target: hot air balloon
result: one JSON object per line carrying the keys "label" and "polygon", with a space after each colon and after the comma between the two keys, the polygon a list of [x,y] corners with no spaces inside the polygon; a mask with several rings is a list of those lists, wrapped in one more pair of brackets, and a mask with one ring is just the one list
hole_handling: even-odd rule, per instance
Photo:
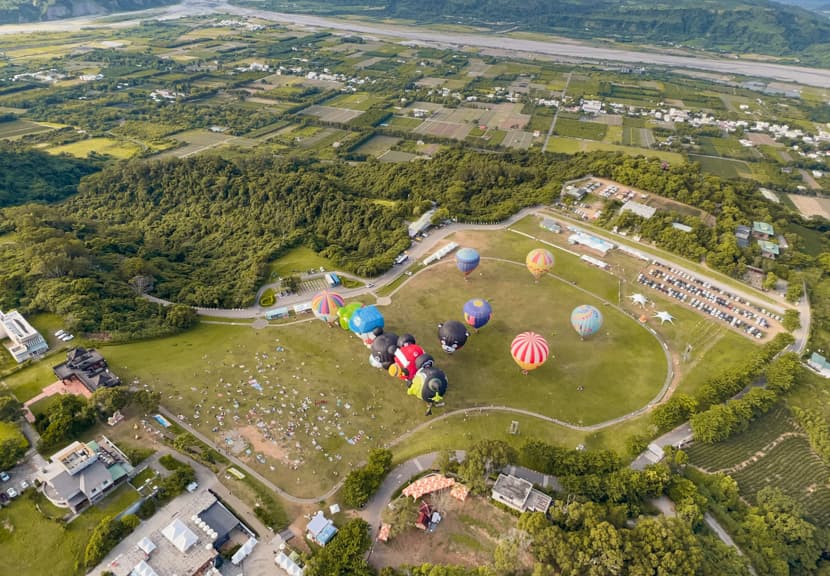
{"label": "hot air balloon", "polygon": [[450,354],[463,347],[469,336],[466,327],[459,321],[451,320],[438,325],[438,336],[443,350]]}
{"label": "hot air balloon", "polygon": [[433,361],[432,357],[424,352],[423,348],[416,344],[408,344],[398,348],[394,354],[395,363],[388,368],[390,375],[399,377],[401,380],[411,381],[414,377],[418,370],[432,365]]}
{"label": "hot air balloon", "polygon": [[407,391],[408,395],[411,395],[421,399],[431,404],[436,404],[442,402],[447,389],[448,383],[445,373],[441,369],[431,366],[422,369],[417,372],[410,385]]}
{"label": "hot air balloon", "polygon": [[456,252],[456,263],[459,270],[464,274],[465,278],[478,267],[480,260],[480,256],[477,250],[470,248],[462,248]]}
{"label": "hot air balloon", "polygon": [[549,251],[541,248],[533,249],[527,254],[526,263],[527,268],[537,281],[542,276],[551,270],[554,264],[554,257]]}
{"label": "hot air balloon", "polygon": [[359,302],[351,302],[337,311],[338,323],[343,330],[349,330],[349,320],[355,311],[363,307],[363,304]]}
{"label": "hot air balloon", "polygon": [[511,354],[514,360],[519,366],[524,374],[541,366],[547,359],[549,355],[549,346],[546,340],[539,334],[532,332],[525,332],[516,336],[511,344]]}
{"label": "hot air balloon", "polygon": [[582,338],[590,336],[599,331],[603,323],[603,317],[600,311],[595,307],[588,305],[582,305],[577,307],[572,311],[570,319],[572,326]]}
{"label": "hot air balloon", "polygon": [[492,317],[492,307],[486,300],[477,298],[467,301],[463,308],[464,318],[465,322],[476,330],[486,325]]}
{"label": "hot air balloon", "polygon": [[324,290],[315,295],[311,302],[312,310],[315,317],[332,325],[338,318],[338,312],[345,304],[343,297],[339,294],[335,292],[331,292]]}
{"label": "hot air balloon", "polygon": [[351,316],[348,322],[349,329],[362,339],[365,345],[370,346],[376,337],[382,333],[385,321],[383,316],[375,305],[369,305],[356,310]]}
{"label": "hot air balloon", "polygon": [[398,347],[397,342],[397,337],[394,333],[388,332],[384,332],[375,339],[371,346],[371,352],[369,362],[373,367],[388,370],[390,366],[394,363],[395,353]]}
{"label": "hot air balloon", "polygon": [[405,346],[409,344],[415,344],[416,340],[414,336],[408,333],[404,333],[399,336],[397,342],[397,346],[400,348]]}

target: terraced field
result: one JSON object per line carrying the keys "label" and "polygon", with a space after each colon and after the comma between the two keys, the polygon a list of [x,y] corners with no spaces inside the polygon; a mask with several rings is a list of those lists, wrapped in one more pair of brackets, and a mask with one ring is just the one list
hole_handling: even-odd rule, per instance
{"label": "terraced field", "polygon": [[687,451],[693,464],[711,473],[722,472],[730,475],[737,481],[742,495],[752,501],[757,492],[766,486],[776,486],[802,504],[813,519],[822,526],[830,526],[830,487],[828,483],[830,469],[812,450],[806,438],[793,421],[787,408],[783,405],[779,405],[767,415],[753,423],[747,431],[715,445],[694,444]]}

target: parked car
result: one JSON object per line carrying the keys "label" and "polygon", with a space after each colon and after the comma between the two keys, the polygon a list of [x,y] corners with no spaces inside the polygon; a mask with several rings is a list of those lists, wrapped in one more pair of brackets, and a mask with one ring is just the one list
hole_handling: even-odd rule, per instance
{"label": "parked car", "polygon": [[67,334],[60,338],[60,339],[65,342],[67,342],[71,341],[74,337],[75,336],[71,334]]}
{"label": "parked car", "polygon": [[7,482],[10,478],[10,476],[5,472],[0,472],[0,481],[5,482]]}
{"label": "parked car", "polygon": [[12,487],[6,491],[6,492],[9,498],[12,499],[17,497],[18,496],[18,492]]}
{"label": "parked car", "polygon": [[59,330],[54,333],[55,336],[60,338],[61,337],[65,334],[65,331],[63,330]]}
{"label": "parked car", "polygon": [[7,503],[11,500],[5,492],[0,492],[0,504],[5,504]]}
{"label": "parked car", "polygon": [[26,480],[22,480],[19,485],[21,493],[27,489],[28,489],[30,485],[29,484]]}

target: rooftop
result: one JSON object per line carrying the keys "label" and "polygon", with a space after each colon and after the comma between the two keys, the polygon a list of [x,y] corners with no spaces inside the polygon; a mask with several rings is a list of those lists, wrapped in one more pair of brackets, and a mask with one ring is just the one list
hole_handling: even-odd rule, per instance
{"label": "rooftop", "polygon": [[71,444],[51,457],[51,461],[60,463],[69,474],[73,475],[88,466],[97,459],[97,453],[92,447],[78,441],[76,441]]}
{"label": "rooftop", "polygon": [[621,212],[630,211],[646,219],[652,218],[656,212],[656,208],[631,200],[628,200],[622,207]]}
{"label": "rooftop", "polygon": [[769,236],[774,235],[774,227],[770,224],[765,222],[755,221],[753,223],[753,232],[759,234],[763,234]]}
{"label": "rooftop", "polygon": [[527,499],[533,487],[532,483],[524,479],[510,475],[500,474],[493,488],[493,493],[498,494],[504,498],[514,502],[521,507]]}
{"label": "rooftop", "polygon": [[758,244],[761,248],[762,252],[770,254],[779,255],[780,251],[779,245],[773,242],[762,240],[758,240]]}
{"label": "rooftop", "polygon": [[39,334],[25,319],[17,310],[12,310],[5,314],[0,310],[0,321],[9,337],[18,340],[22,340],[29,337],[38,335]]}

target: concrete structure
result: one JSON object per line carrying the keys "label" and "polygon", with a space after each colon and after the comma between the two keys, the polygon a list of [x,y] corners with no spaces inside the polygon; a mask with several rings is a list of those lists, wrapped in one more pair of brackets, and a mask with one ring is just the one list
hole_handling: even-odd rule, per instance
{"label": "concrete structure", "polygon": [[737,243],[740,248],[748,248],[750,244],[750,237],[752,233],[752,229],[747,226],[738,226],[735,231],[735,235]]}
{"label": "concrete structure", "polygon": [[812,369],[826,378],[830,378],[830,362],[822,355],[814,351],[807,361],[807,365]]}
{"label": "concrete structure", "polygon": [[308,313],[312,311],[312,307],[310,301],[309,302],[297,304],[293,307],[295,314],[300,315],[298,314]]}
{"label": "concrete structure", "polygon": [[685,224],[678,222],[674,222],[673,224],[672,222],[672,227],[680,231],[687,233],[691,233],[693,230],[693,228]]}
{"label": "concrete structure", "polygon": [[291,555],[287,555],[281,551],[275,556],[275,563],[290,576],[303,576],[305,569],[298,564],[300,558],[296,552],[291,552]]}
{"label": "concrete structure", "polygon": [[769,239],[775,235],[774,228],[771,224],[765,223],[767,222],[753,221],[752,232],[753,237],[758,238],[765,240]]}
{"label": "concrete structure", "polygon": [[326,518],[322,511],[318,511],[311,519],[307,526],[307,531],[306,535],[308,539],[313,541],[321,546],[325,546],[334,536],[338,531],[331,520]]}
{"label": "concrete structure", "polygon": [[582,200],[588,193],[588,192],[585,188],[581,187],[568,186],[565,190],[564,194],[572,198],[578,202]]}
{"label": "concrete structure", "polygon": [[9,342],[5,346],[16,362],[20,363],[43,354],[48,350],[48,344],[41,334],[31,326],[21,314],[16,309],[4,314],[0,309],[0,339],[8,338]]}
{"label": "concrete structure", "polygon": [[214,566],[219,549],[227,540],[230,533],[240,528],[241,535],[250,540],[253,533],[225,507],[209,489],[195,495],[188,503],[175,513],[173,518],[165,525],[161,524],[141,539],[135,547],[115,558],[106,568],[117,576],[132,576],[138,574],[150,576],[154,573],[160,576],[219,576],[219,572]]}
{"label": "concrete structure", "polygon": [[549,218],[543,218],[540,224],[540,227],[546,230],[556,233],[561,233],[562,229],[561,225],[555,221]]}
{"label": "concrete structure", "polygon": [[423,265],[426,266],[432,263],[441,259],[449,254],[456,249],[459,245],[455,242],[451,242],[440,249],[429,256],[423,261]]}
{"label": "concrete structure", "polygon": [[656,212],[656,208],[651,207],[641,203],[629,199],[621,208],[621,212],[625,212],[629,211],[646,219],[653,217]]}
{"label": "concrete structure", "polygon": [[780,248],[776,243],[764,240],[757,240],[758,244],[761,250],[762,256],[771,259],[775,259],[779,256],[780,252]]}
{"label": "concrete structure", "polygon": [[427,230],[431,225],[431,219],[437,208],[434,208],[429,210],[422,215],[414,222],[409,225],[408,232],[410,238],[417,236]]}
{"label": "concrete structure", "polygon": [[50,501],[60,507],[70,508],[75,513],[100,500],[114,488],[127,480],[133,469],[127,458],[111,441],[102,436],[98,442],[83,443],[76,441],[52,456],[49,463],[39,470],[36,477],[43,485],[43,492]]}
{"label": "concrete structure", "polygon": [[606,256],[609,251],[615,248],[615,244],[598,237],[579,231],[580,232],[575,232],[568,237],[569,244],[583,246],[599,253],[603,256]]}
{"label": "concrete structure", "polygon": [[94,349],[88,349],[77,347],[67,352],[67,361],[52,368],[55,376],[66,384],[73,382],[81,382],[91,393],[101,387],[110,387],[122,384],[120,379],[109,370],[107,363],[103,356]]}
{"label": "concrete structure", "polygon": [[580,258],[583,261],[589,264],[600,268],[604,270],[610,268],[608,263],[588,255],[581,255]]}
{"label": "concrete structure", "polygon": [[551,503],[551,497],[533,488],[533,484],[529,481],[512,475],[500,474],[492,490],[491,496],[494,500],[520,512],[535,511],[546,513]]}
{"label": "concrete structure", "polygon": [[265,316],[267,320],[271,320],[284,318],[289,315],[289,311],[288,307],[280,307],[272,309],[266,311]]}

